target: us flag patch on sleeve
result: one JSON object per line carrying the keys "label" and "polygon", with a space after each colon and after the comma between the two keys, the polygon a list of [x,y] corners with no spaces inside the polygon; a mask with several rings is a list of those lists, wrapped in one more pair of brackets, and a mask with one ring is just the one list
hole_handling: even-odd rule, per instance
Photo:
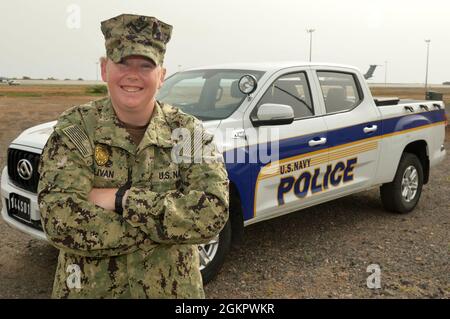
{"label": "us flag patch on sleeve", "polygon": [[79,126],[75,125],[71,125],[62,129],[62,131],[75,145],[80,152],[84,157],[92,156],[92,149],[87,135],[86,134]]}

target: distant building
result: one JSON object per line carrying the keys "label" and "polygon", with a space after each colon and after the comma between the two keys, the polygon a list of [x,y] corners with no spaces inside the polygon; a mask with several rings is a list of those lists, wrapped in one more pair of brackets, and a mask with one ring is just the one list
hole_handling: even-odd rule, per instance
{"label": "distant building", "polygon": [[450,85],[450,81],[445,81],[447,82],[443,82],[443,85]]}

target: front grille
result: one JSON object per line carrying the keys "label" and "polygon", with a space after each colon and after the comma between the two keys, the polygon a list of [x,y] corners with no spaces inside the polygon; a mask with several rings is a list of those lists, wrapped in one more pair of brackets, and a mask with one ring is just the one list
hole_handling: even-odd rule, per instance
{"label": "front grille", "polygon": [[[9,148],[8,151],[8,174],[10,179],[12,183],[19,187],[28,191],[36,193],[39,179],[38,168],[40,158],[40,154],[33,153],[17,149]],[[27,160],[31,163],[32,171],[31,178],[28,180],[23,179],[19,174],[18,167],[18,162],[23,159]]]}

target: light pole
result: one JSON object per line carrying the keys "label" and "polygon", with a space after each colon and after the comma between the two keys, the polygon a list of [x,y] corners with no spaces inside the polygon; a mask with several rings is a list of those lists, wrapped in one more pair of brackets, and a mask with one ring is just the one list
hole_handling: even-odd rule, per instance
{"label": "light pole", "polygon": [[313,61],[312,60],[312,33],[316,30],[314,29],[309,29],[305,30],[310,34],[310,45],[309,58],[309,62]]}
{"label": "light pole", "polygon": [[426,65],[426,69],[425,86],[425,95],[427,91],[428,79],[428,73],[429,57],[429,48],[431,40],[430,39],[426,39],[425,41],[427,44],[427,54]]}

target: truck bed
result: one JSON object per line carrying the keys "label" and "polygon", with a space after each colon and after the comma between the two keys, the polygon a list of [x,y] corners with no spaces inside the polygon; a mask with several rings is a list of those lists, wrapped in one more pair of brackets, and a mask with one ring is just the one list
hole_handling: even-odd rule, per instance
{"label": "truck bed", "polygon": [[412,104],[416,104],[423,105],[430,108],[437,107],[441,108],[443,106],[441,101],[422,100],[406,99],[401,99],[397,97],[374,97],[374,101],[376,105],[376,106],[380,107],[381,106],[397,106],[401,105],[408,106]]}

